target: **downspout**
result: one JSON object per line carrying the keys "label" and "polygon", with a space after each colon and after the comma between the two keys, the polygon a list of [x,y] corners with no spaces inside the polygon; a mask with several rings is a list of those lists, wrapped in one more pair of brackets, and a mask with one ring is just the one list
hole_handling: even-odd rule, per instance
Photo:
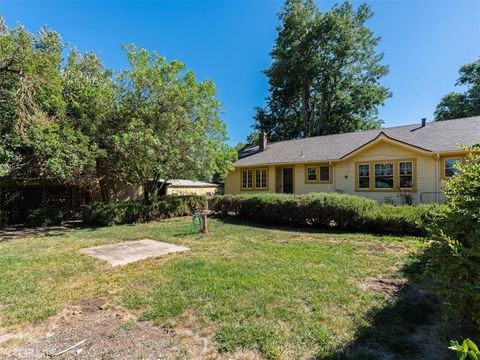
{"label": "downspout", "polygon": [[435,163],[435,202],[438,203],[439,201],[439,162],[440,154],[438,153],[436,154]]}

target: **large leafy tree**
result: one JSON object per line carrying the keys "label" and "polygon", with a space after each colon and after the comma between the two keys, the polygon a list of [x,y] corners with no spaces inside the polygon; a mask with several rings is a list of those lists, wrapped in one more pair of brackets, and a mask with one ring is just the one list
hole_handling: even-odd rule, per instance
{"label": "large leafy tree", "polygon": [[91,151],[88,139],[68,121],[65,113],[66,103],[62,95],[62,56],[63,44],[59,34],[44,27],[37,35],[30,34],[21,25],[9,30],[2,19],[0,19],[0,161],[0,176],[18,180],[28,179],[34,177],[54,178],[66,183],[75,183],[82,179],[81,175],[93,172],[95,165],[95,159]]}
{"label": "large leafy tree", "polygon": [[91,187],[99,182],[104,200],[109,199],[118,182],[149,185],[162,178],[185,178],[201,180],[222,179],[228,171],[236,154],[234,150],[225,144],[226,128],[220,117],[220,104],[216,98],[215,85],[209,81],[198,82],[192,71],[185,71],[184,65],[177,61],[168,62],[156,54],[130,46],[126,48],[130,67],[114,77],[112,71],[104,67],[99,58],[92,53],[81,54],[72,49],[65,60],[62,56],[64,45],[58,33],[45,28],[35,35],[18,26],[10,31],[0,19],[0,179],[23,180],[38,178],[54,179],[59,182]]}
{"label": "large leafy tree", "polygon": [[480,115],[480,58],[475,61],[461,67],[459,71],[460,75],[455,85],[467,87],[466,91],[462,93],[456,92],[452,92],[444,96],[438,104],[434,113],[435,120],[443,120]]}
{"label": "large leafy tree", "polygon": [[254,127],[255,131],[263,130],[268,132],[271,139],[278,140],[338,133],[378,127],[382,123],[377,117],[377,107],[385,101],[390,95],[389,91],[380,84],[380,79],[388,73],[388,68],[382,64],[383,55],[375,50],[379,40],[365,24],[373,15],[370,7],[364,4],[355,9],[349,1],[335,6],[326,13],[321,13],[312,0],[287,0],[279,16],[281,23],[275,45],[271,53],[272,64],[265,72],[268,78],[270,94],[265,109],[257,109]]}
{"label": "large leafy tree", "polygon": [[132,46],[126,46],[130,67],[119,76],[119,104],[115,120],[117,125],[123,128],[111,136],[112,152],[116,157],[116,164],[123,180],[133,184],[143,184],[149,194],[157,181],[175,178],[200,179],[210,180],[224,176],[230,168],[236,152],[224,144],[227,138],[226,129],[219,116],[221,106],[216,97],[216,90],[212,81],[198,82],[192,71],[185,71],[185,66],[179,61],[168,61],[154,52]]}

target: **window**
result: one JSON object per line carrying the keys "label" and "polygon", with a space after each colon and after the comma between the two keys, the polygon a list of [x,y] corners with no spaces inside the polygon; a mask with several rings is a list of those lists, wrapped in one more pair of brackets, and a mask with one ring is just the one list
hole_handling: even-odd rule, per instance
{"label": "window", "polygon": [[385,163],[375,163],[375,188],[380,189],[393,189],[394,185],[394,167],[392,162]]}
{"label": "window", "polygon": [[448,159],[445,159],[444,166],[444,177],[451,177],[458,173],[458,168],[457,170],[455,166],[458,162],[462,161],[458,158],[452,158]]}
{"label": "window", "polygon": [[361,189],[369,189],[370,187],[370,165],[368,164],[362,164],[358,165],[358,188]]}
{"label": "window", "polygon": [[243,170],[242,173],[242,189],[252,189],[253,187],[252,179],[253,175],[253,171],[251,170]]}
{"label": "window", "polygon": [[409,189],[413,188],[413,162],[411,161],[401,161],[403,162],[399,162],[399,187],[402,189]]}
{"label": "window", "polygon": [[256,169],[256,178],[255,187],[258,189],[266,189],[267,187],[267,169],[265,168],[261,168],[263,169]]}
{"label": "window", "polygon": [[323,182],[328,182],[330,179],[330,167],[328,166],[320,166],[320,181]]}
{"label": "window", "polygon": [[307,181],[310,182],[316,182],[317,180],[317,167],[315,166],[311,166],[307,167]]}

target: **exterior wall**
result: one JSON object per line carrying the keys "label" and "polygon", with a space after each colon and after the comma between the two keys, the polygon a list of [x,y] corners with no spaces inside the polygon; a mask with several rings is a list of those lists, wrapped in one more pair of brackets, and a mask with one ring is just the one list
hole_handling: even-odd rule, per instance
{"label": "exterior wall", "polygon": [[[268,166],[268,189],[261,192],[282,192],[281,185],[281,174],[280,169],[284,167],[294,167],[294,194],[304,194],[314,192],[331,192],[335,191],[370,198],[380,202],[400,203],[397,189],[384,191],[378,190],[356,191],[356,163],[363,162],[411,159],[415,161],[414,170],[415,188],[412,194],[414,203],[443,201],[444,197],[440,192],[443,185],[441,172],[444,155],[437,159],[435,154],[423,154],[399,145],[382,142],[364,150],[348,160],[332,163],[331,173],[332,183],[309,183],[305,181],[305,167],[310,164],[300,164],[276,166]],[[248,193],[257,193],[261,190],[241,190],[241,168],[237,168],[227,176],[225,183],[225,194]]]}
{"label": "exterior wall", "polygon": [[[276,192],[277,183],[276,180],[276,166],[258,166],[260,167],[236,168],[226,176],[224,190],[225,194],[253,193],[270,192]],[[241,189],[241,170],[246,169],[254,169],[257,168],[267,168],[267,189],[257,190],[254,189],[250,190],[245,190]],[[255,181],[255,178],[252,179]]]}
{"label": "exterior wall", "polygon": [[166,189],[166,195],[191,195],[210,196],[219,194],[223,194],[223,186],[199,187],[175,186],[169,185]]}
{"label": "exterior wall", "polygon": [[[144,200],[144,190],[143,186],[139,185],[116,184],[116,197],[111,200],[119,201]],[[99,187],[97,187],[92,194],[92,201],[102,201],[102,199]]]}
{"label": "exterior wall", "polygon": [[382,191],[375,190],[365,191],[356,191],[355,187],[356,183],[356,162],[362,162],[405,159],[416,159],[416,175],[414,173],[414,178],[416,177],[416,190],[413,194],[414,203],[419,203],[421,195],[423,202],[434,202],[436,198],[434,193],[440,190],[440,186],[436,187],[436,174],[439,170],[434,156],[423,156],[417,152],[406,149],[402,147],[380,142],[379,144],[358,154],[358,155],[346,161],[335,164],[335,190],[341,192],[354,195],[362,196],[373,199],[380,202],[388,202],[399,203],[398,190]]}

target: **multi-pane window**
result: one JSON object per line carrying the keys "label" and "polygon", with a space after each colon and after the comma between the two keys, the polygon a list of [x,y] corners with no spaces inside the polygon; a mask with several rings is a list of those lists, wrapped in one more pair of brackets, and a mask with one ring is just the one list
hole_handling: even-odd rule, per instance
{"label": "multi-pane window", "polygon": [[458,169],[456,168],[456,164],[461,161],[460,160],[459,158],[452,158],[448,159],[445,159],[444,168],[444,176],[448,178],[449,177],[451,177],[458,173]]}
{"label": "multi-pane window", "polygon": [[370,187],[370,165],[368,164],[362,164],[358,165],[358,188],[361,189],[369,189]]}
{"label": "multi-pane window", "polygon": [[394,185],[394,166],[392,162],[388,162],[384,163],[375,163],[375,188],[380,189],[393,189]]}
{"label": "multi-pane window", "polygon": [[255,185],[257,189],[263,189],[267,188],[267,169],[265,168],[261,168],[263,169],[256,169],[255,174],[256,172],[256,180]]}
{"label": "multi-pane window", "polygon": [[242,173],[242,189],[252,189],[253,187],[253,183],[252,179],[253,175],[253,171],[251,170],[243,170]]}
{"label": "multi-pane window", "polygon": [[399,187],[402,189],[409,189],[413,188],[413,162],[411,161],[403,161],[398,163],[399,165]]}
{"label": "multi-pane window", "polygon": [[320,171],[320,181],[323,182],[328,182],[330,179],[330,166],[321,166],[319,167]]}
{"label": "multi-pane window", "polygon": [[311,167],[307,167],[307,181],[312,182],[316,182],[317,180],[317,167],[315,166],[309,166]]}

